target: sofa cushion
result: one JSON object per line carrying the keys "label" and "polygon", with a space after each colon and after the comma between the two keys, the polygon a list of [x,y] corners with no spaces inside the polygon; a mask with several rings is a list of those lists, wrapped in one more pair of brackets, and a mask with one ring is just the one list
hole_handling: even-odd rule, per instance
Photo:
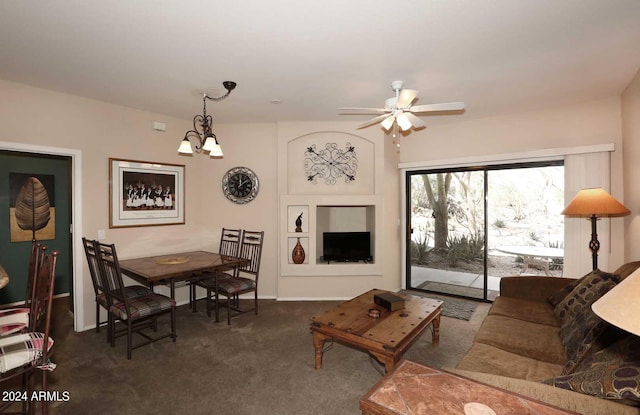
{"label": "sofa cushion", "polygon": [[596,269],[579,280],[578,284],[574,287],[570,293],[555,306],[554,313],[560,322],[563,323],[574,316],[578,312],[586,306],[589,306],[615,284],[619,279],[613,274],[607,273]]}
{"label": "sofa cushion", "polygon": [[556,327],[559,327],[560,325],[554,314],[553,306],[546,302],[534,301],[502,296],[498,296],[495,300],[488,313],[490,315],[500,315],[540,324],[544,324]]}
{"label": "sofa cushion", "polygon": [[474,343],[470,350],[461,360],[456,367],[458,369],[510,377],[538,382],[561,374],[562,365],[541,361],[536,359],[523,356],[489,345],[481,343]]}
{"label": "sofa cushion", "polygon": [[498,315],[488,315],[483,322],[473,342],[487,344],[521,356],[563,366],[567,360],[565,348],[560,339],[559,328],[550,325],[534,323]]}
{"label": "sofa cushion", "polygon": [[578,372],[549,379],[544,381],[544,383],[557,387],[594,396],[605,399],[616,400],[629,405],[636,406],[640,406],[640,362],[601,362],[593,365],[589,370]]}

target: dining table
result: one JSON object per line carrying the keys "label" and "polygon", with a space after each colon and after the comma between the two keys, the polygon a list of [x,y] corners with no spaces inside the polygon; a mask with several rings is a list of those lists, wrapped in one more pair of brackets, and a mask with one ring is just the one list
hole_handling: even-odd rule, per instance
{"label": "dining table", "polygon": [[[237,268],[250,263],[249,259],[205,251],[191,251],[180,253],[159,255],[121,260],[118,262],[122,273],[136,281],[151,288],[158,285],[168,285],[170,289],[170,297],[175,300],[175,293],[176,283],[186,281],[205,273],[213,274],[217,284],[217,273]],[[215,304],[216,322],[218,319],[218,303]]]}

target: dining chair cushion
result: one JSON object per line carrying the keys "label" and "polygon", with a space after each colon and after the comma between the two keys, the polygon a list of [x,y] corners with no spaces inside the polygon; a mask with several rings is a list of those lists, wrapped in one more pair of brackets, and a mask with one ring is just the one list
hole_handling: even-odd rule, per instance
{"label": "dining chair cushion", "polygon": [[[41,355],[43,348],[44,338],[44,334],[39,332],[28,332],[30,333],[18,334],[0,338],[0,373],[4,373],[8,371],[36,361]],[[54,343],[53,339],[48,337],[47,350],[50,350]]]}
{"label": "dining chair cushion", "polygon": [[[213,274],[205,276],[201,276],[196,282],[196,284],[204,288],[208,288],[215,289],[215,279]],[[224,272],[220,272],[216,274],[218,278],[218,284],[222,281],[233,277],[232,275]]]}
{"label": "dining chair cushion", "polygon": [[[125,287],[125,295],[127,295],[127,298],[132,299],[143,297],[154,292],[150,288],[140,285],[129,286]],[[99,293],[96,298],[97,302],[104,307],[107,308],[107,304],[106,295],[103,293]]]}
{"label": "dining chair cushion", "polygon": [[160,311],[170,309],[176,306],[175,300],[160,294],[152,293],[146,296],[128,300],[131,316],[127,315],[125,304],[121,302],[114,303],[111,307],[110,311],[123,320],[130,318],[134,320],[153,314]]}
{"label": "dining chair cushion", "polygon": [[257,286],[254,280],[248,278],[238,277],[233,277],[235,278],[230,278],[219,281],[218,288],[221,291],[231,294],[243,291],[249,289],[253,289]]}
{"label": "dining chair cushion", "polygon": [[8,309],[0,310],[0,336],[4,336],[16,333],[21,331],[27,327],[29,323],[29,308],[12,308]]}

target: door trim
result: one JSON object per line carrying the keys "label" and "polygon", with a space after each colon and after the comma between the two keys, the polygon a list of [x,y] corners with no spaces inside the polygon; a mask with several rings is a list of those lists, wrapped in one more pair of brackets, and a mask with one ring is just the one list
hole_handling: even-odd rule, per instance
{"label": "door trim", "polygon": [[82,213],[82,150],[54,147],[33,145],[22,143],[0,141],[0,150],[6,150],[22,152],[63,156],[71,157],[72,169],[71,175],[72,203],[72,213],[71,217],[72,229],[72,271],[74,306],[74,332],[83,331],[85,328],[84,310],[83,263],[84,254],[81,239],[83,234]]}

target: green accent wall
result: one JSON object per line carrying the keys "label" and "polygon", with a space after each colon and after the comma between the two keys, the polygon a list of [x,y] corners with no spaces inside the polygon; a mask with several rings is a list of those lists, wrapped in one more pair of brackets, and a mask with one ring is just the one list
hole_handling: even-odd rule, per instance
{"label": "green accent wall", "polygon": [[72,253],[70,227],[71,209],[71,157],[65,157],[6,151],[0,151],[0,262],[10,277],[10,282],[6,287],[0,290],[0,305],[24,301],[25,296],[28,265],[31,246],[31,241],[17,242],[11,242],[10,225],[10,173],[17,173],[54,176],[55,224],[55,239],[40,241],[47,246],[47,252],[59,251],[58,261],[56,271],[55,294],[72,293],[72,276],[71,263]]}

